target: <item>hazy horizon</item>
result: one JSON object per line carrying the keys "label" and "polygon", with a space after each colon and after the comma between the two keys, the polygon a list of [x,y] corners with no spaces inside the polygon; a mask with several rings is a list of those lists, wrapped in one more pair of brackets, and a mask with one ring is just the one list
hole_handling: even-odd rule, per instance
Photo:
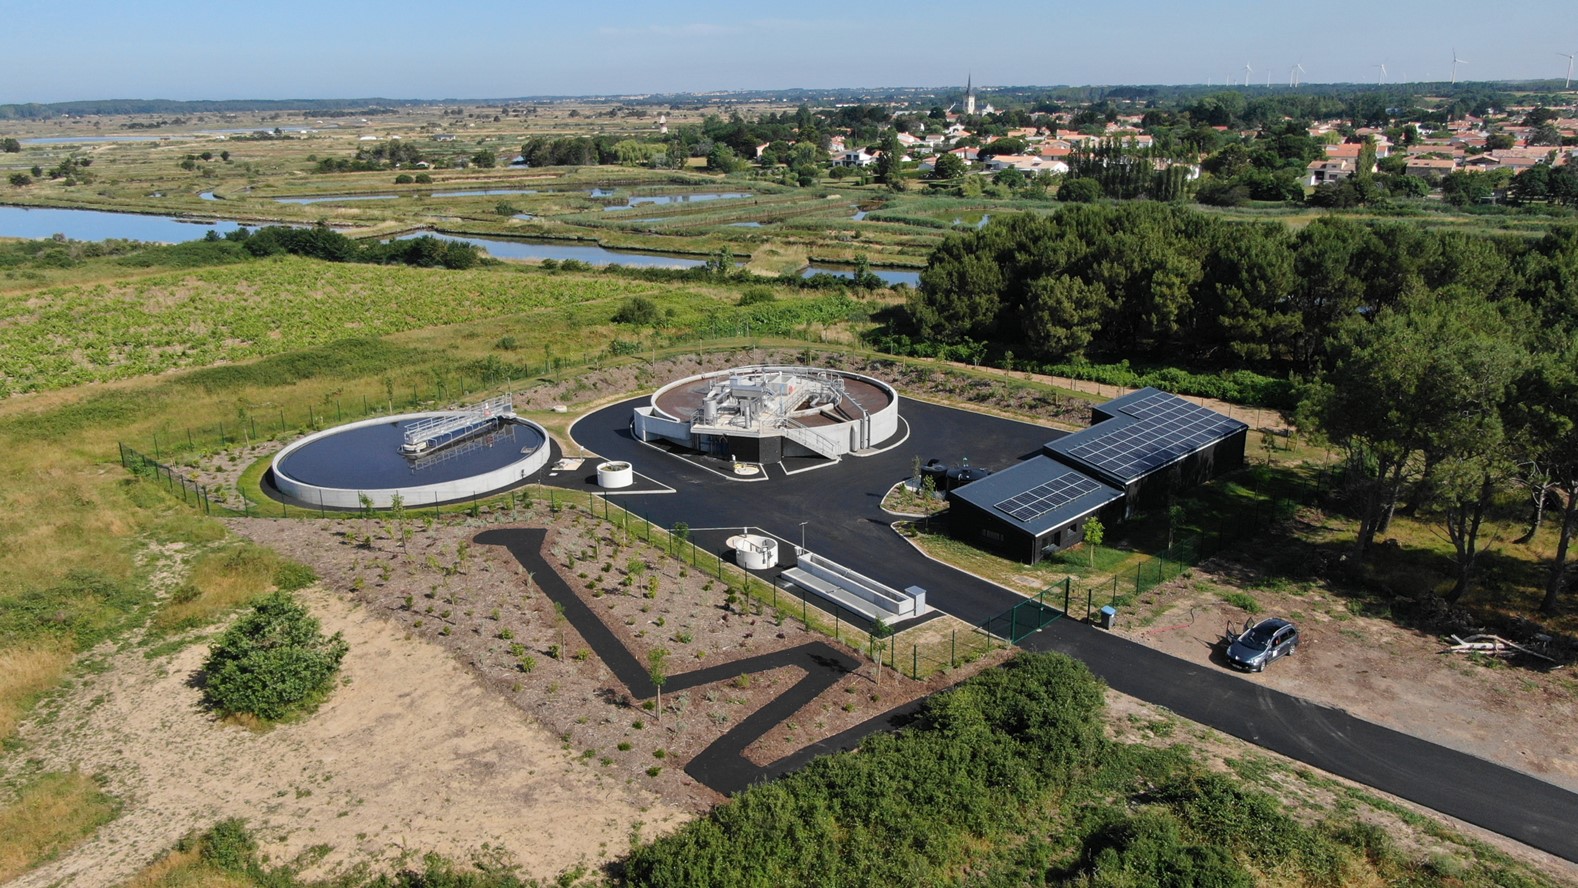
{"label": "hazy horizon", "polygon": [[849,7],[820,0],[800,4],[798,17],[768,17],[710,0],[685,0],[660,7],[616,0],[587,15],[582,10],[483,3],[451,15],[405,0],[319,4],[282,0],[262,12],[254,8],[81,0],[66,17],[42,0],[17,0],[0,40],[9,73],[0,87],[0,103],[46,103],[128,97],[179,100],[284,100],[336,96],[484,102],[495,97],[629,95],[852,88],[851,83],[928,84],[943,90],[972,76],[980,85],[1243,85],[1247,61],[1250,86],[1286,84],[1296,63],[1307,85],[1374,84],[1386,64],[1386,82],[1449,81],[1455,49],[1459,80],[1492,81],[1563,78],[1567,52],[1578,52],[1578,17],[1556,0],[1533,0],[1502,12],[1464,1],[1379,5],[1330,26],[1317,10],[1209,2],[1187,6],[1148,0],[989,19],[934,0]]}

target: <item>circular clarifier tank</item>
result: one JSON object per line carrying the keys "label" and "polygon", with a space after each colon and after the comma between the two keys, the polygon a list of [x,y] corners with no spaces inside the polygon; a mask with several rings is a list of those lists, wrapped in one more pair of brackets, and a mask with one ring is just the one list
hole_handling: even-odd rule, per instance
{"label": "circular clarifier tank", "polygon": [[351,423],[306,436],[283,449],[272,462],[273,484],[283,496],[308,505],[338,508],[360,508],[364,497],[375,507],[389,508],[397,494],[408,507],[427,506],[487,495],[520,484],[548,464],[551,448],[546,432],[535,423],[513,417],[493,418],[466,426],[443,443],[414,454],[403,450],[407,432],[417,425],[469,415],[463,412],[431,412],[391,416]]}

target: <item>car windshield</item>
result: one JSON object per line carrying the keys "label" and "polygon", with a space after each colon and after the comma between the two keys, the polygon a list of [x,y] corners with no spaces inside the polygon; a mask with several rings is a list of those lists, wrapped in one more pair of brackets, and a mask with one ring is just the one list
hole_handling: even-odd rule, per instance
{"label": "car windshield", "polygon": [[1240,642],[1246,646],[1258,650],[1264,650],[1269,648],[1277,627],[1262,624],[1256,626],[1242,636]]}

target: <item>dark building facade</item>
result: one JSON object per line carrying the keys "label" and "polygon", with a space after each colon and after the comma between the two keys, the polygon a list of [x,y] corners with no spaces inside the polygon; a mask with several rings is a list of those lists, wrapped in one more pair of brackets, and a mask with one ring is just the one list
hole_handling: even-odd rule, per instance
{"label": "dark building facade", "polygon": [[958,538],[1030,563],[1082,541],[1085,523],[1094,515],[1107,526],[1167,503],[1174,494],[1209,481],[1244,465],[1248,425],[1155,388],[1145,388],[1092,409],[1092,426],[1044,444],[1043,454],[948,493],[951,532]]}

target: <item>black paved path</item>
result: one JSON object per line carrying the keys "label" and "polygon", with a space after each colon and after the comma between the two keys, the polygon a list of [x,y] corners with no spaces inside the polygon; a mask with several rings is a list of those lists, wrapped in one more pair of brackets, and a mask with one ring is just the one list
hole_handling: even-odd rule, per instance
{"label": "black paved path", "polygon": [[1216,668],[1200,666],[1066,618],[1020,641],[1028,650],[1061,652],[1084,662],[1112,688],[1299,761],[1439,811],[1573,861],[1578,861],[1578,795],[1514,770],[1356,718],[1348,713],[1261,686]]}
{"label": "black paved path", "polygon": [[808,548],[898,589],[918,585],[928,590],[929,604],[975,625],[1001,613],[1020,599],[1016,594],[920,556],[889,527],[895,519],[879,507],[891,485],[913,474],[913,460],[937,458],[954,465],[967,458],[970,464],[1001,469],[1039,451],[1041,444],[1064,433],[1012,420],[976,415],[920,402],[904,401],[900,410],[915,431],[907,442],[877,456],[849,458],[836,465],[788,476],[777,466],[770,467],[768,481],[734,482],[633,439],[627,426],[637,399],[606,407],[578,421],[572,430],[577,443],[606,458],[631,461],[635,469],[677,490],[676,494],[614,498],[623,506],[665,527],[682,521],[694,528],[734,528],[691,532],[697,544],[721,553],[725,537],[745,526],[759,527],[797,545],[801,538],[799,523],[806,520],[805,537]]}
{"label": "black paved path", "polygon": [[[878,505],[887,488],[911,474],[914,457],[1002,468],[1031,453],[1058,433],[1031,425],[908,400],[900,408],[910,425],[911,439],[889,452],[790,477],[774,467],[769,481],[738,485],[633,440],[627,428],[636,399],[602,409],[580,420],[571,431],[582,446],[606,458],[632,461],[636,469],[676,489],[676,494],[633,498],[622,503],[665,527],[681,520],[695,527],[758,526],[791,542],[799,542],[799,523],[807,520],[807,544],[811,549],[899,588],[917,583],[928,590],[928,604],[976,625],[1024,599],[1008,590],[927,559],[892,532]],[[1345,713],[1262,687],[1253,680],[1193,664],[1065,618],[1021,642],[1026,649],[1059,651],[1080,659],[1113,688],[1309,764],[1488,829],[1578,863],[1578,795],[1517,771],[1357,719]],[[887,715],[818,746],[828,751],[844,748],[893,719]],[[721,553],[727,531],[694,533],[698,543]]]}
{"label": "black paved path", "polygon": [[[743,756],[746,747],[790,717],[860,665],[852,658],[825,642],[811,642],[797,647],[670,676],[663,685],[670,693],[790,665],[806,670],[803,678],[736,725],[691,759],[684,769],[693,778],[720,793],[730,794],[799,766],[798,759],[793,766],[762,768]],[[566,619],[634,697],[652,697],[657,691],[645,666],[637,659],[541,554],[547,531],[540,529],[499,529],[477,534],[476,544],[503,546],[527,569],[548,598],[563,607]],[[866,734],[881,727],[875,724]]]}

